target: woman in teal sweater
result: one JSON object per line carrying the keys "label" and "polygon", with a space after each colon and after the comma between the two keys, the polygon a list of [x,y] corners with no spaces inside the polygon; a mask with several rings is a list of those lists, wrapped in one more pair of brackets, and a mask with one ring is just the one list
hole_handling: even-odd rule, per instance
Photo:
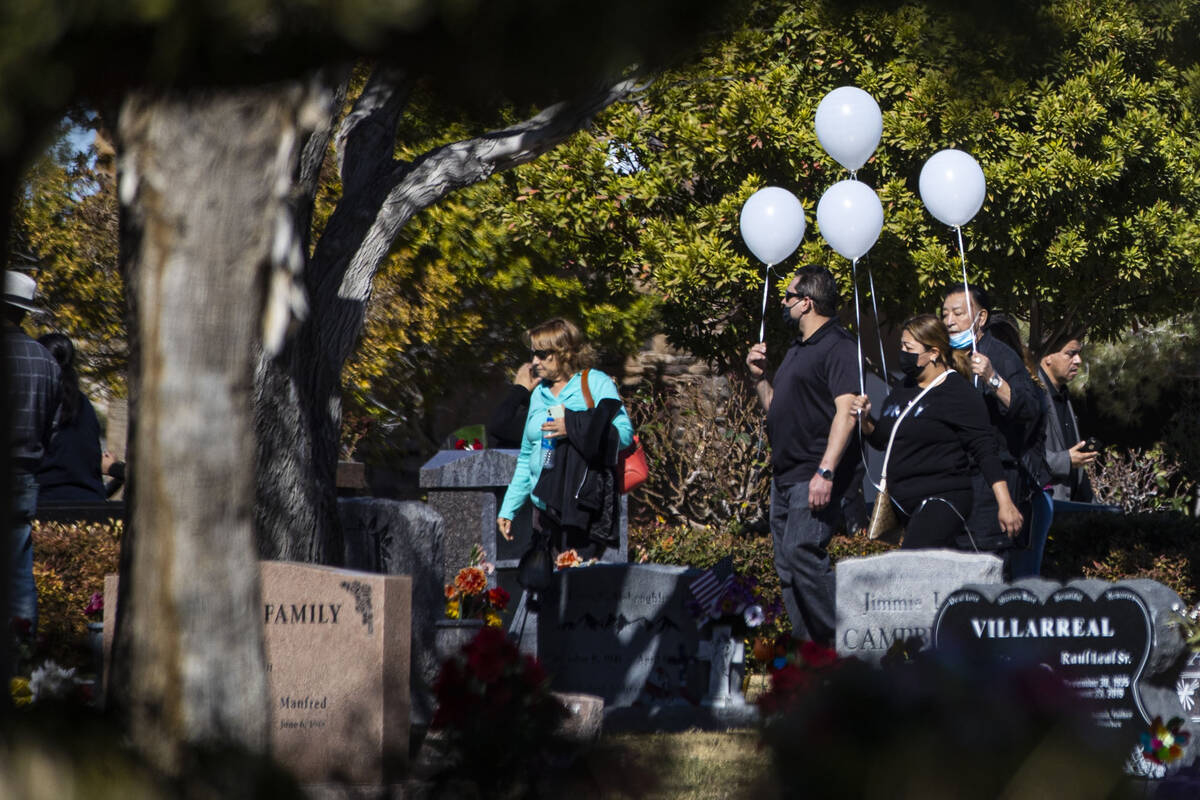
{"label": "woman in teal sweater", "polygon": [[[541,477],[544,458],[543,437],[553,438],[555,452],[566,446],[567,427],[564,413],[556,413],[556,405],[569,412],[588,412],[589,408],[583,389],[583,371],[592,361],[592,352],[577,326],[567,320],[554,318],[528,330],[532,352],[532,369],[539,382],[530,394],[530,404],[515,472],[503,500],[497,521],[499,531],[507,539],[511,539],[511,520],[529,499],[535,505],[534,528],[549,534],[558,549],[587,546],[585,541],[562,540],[559,531],[545,530],[549,521],[541,518],[547,506],[533,491]],[[595,405],[606,399],[620,400],[617,388],[610,377],[597,369],[587,369],[588,388]],[[633,426],[623,406],[611,421],[618,435],[620,450],[628,447],[633,441]]]}

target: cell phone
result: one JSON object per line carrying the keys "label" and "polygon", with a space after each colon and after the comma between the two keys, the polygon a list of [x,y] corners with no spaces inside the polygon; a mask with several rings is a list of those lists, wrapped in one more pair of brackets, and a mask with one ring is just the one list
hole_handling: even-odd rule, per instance
{"label": "cell phone", "polygon": [[1102,446],[1098,439],[1094,437],[1088,437],[1084,444],[1083,451],[1095,452],[1100,450]]}

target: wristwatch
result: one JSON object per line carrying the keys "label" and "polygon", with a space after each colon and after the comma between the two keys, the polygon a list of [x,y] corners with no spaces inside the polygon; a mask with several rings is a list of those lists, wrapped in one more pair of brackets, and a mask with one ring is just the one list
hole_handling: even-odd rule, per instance
{"label": "wristwatch", "polygon": [[991,387],[993,391],[998,390],[1002,384],[1002,380],[998,373],[994,373],[992,377],[988,381],[989,386]]}
{"label": "wristwatch", "polygon": [[832,470],[827,468],[819,467],[816,471],[816,475],[822,478],[827,480],[832,481],[834,477],[834,474]]}

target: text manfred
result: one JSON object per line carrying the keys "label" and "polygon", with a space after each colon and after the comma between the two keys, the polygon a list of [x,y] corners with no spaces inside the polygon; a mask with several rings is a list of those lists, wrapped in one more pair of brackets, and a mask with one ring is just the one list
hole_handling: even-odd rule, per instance
{"label": "text manfred", "polygon": [[293,697],[289,695],[280,697],[280,708],[286,710],[323,710],[328,708],[328,701],[326,696],[316,697],[313,696]]}
{"label": "text manfred", "polygon": [[340,611],[342,607],[342,603],[275,604],[271,603],[264,603],[264,620],[266,624],[338,624]]}
{"label": "text manfred", "polygon": [[1015,639],[1026,638],[1030,639],[1071,638],[1110,638],[1116,635],[1108,617],[1093,618],[1085,617],[998,618],[971,618],[971,627],[977,638],[984,639]]}

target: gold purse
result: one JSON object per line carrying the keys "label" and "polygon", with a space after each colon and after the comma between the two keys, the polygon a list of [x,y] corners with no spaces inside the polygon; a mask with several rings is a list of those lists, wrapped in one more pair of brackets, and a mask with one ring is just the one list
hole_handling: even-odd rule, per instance
{"label": "gold purse", "polygon": [[887,468],[896,433],[900,424],[914,406],[931,390],[942,382],[949,373],[948,369],[935,379],[914,398],[899,415],[892,427],[884,457],[878,493],[876,497],[868,529],[868,537],[872,540],[879,540],[892,544],[900,544],[906,529],[901,525],[887,487]]}
{"label": "gold purse", "polygon": [[869,525],[867,531],[869,539],[882,541],[891,544],[899,544],[904,534],[904,528],[900,523],[886,486],[886,477],[881,482],[880,489],[875,500]]}

